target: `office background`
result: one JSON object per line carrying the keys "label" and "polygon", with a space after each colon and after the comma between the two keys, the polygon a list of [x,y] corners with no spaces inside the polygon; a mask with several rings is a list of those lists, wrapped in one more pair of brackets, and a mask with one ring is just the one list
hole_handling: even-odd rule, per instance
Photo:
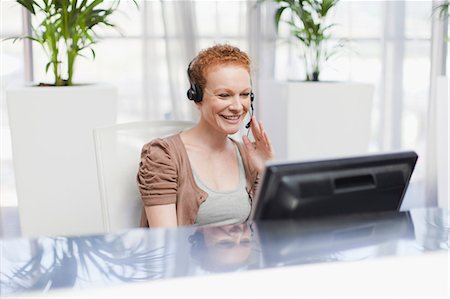
{"label": "office background", "polygon": [[[118,87],[119,95],[117,122],[160,119],[195,119],[195,111],[184,95],[187,88],[186,66],[199,50],[218,42],[226,42],[236,45],[249,52],[254,61],[253,85],[257,96],[262,80],[275,79],[280,81],[293,80],[303,80],[303,66],[297,46],[290,36],[286,25],[282,25],[277,36],[273,22],[274,4],[268,1],[259,6],[253,1],[139,1],[139,11],[131,1],[121,1],[120,12],[112,16],[121,33],[110,29],[100,30],[100,41],[95,47],[97,55],[95,60],[80,58],[77,63],[74,81],[78,83],[101,82],[111,83]],[[343,38],[348,39],[348,47],[324,69],[321,79],[325,81],[348,81],[369,83],[375,85],[370,142],[370,152],[412,149],[418,152],[420,159],[412,179],[414,192],[423,193],[430,192],[433,182],[427,184],[427,177],[434,167],[429,155],[430,137],[427,133],[433,114],[430,96],[436,74],[445,72],[448,67],[444,54],[434,54],[433,45],[445,45],[443,36],[432,33],[437,19],[432,8],[438,3],[434,1],[340,1],[333,13],[331,21],[340,24],[333,28],[334,43]],[[23,83],[32,75],[34,82],[51,81],[51,74],[44,74],[46,59],[38,44],[33,46],[32,61],[25,59],[24,48],[20,42],[7,42],[0,43],[2,66],[0,72],[2,89],[1,130],[1,206],[17,206],[9,131],[4,92],[7,87]],[[20,35],[24,30],[22,10],[15,1],[1,1],[1,38]],[[264,109],[264,103],[256,103],[256,114]],[[411,206],[434,204],[426,202],[414,202]],[[416,196],[423,199],[430,196]]]}

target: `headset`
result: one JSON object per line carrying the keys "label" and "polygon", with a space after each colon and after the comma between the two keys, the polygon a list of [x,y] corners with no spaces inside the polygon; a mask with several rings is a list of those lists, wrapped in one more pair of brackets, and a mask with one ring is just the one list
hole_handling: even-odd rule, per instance
{"label": "headset", "polygon": [[[195,57],[189,64],[187,70],[187,74],[190,86],[188,90],[187,91],[187,98],[197,103],[201,102],[203,98],[203,92],[201,88],[198,84],[195,84],[192,78],[191,73],[191,67],[192,63],[197,59]],[[249,129],[251,126],[251,120],[253,116],[254,112],[253,102],[255,97],[255,96],[252,90],[250,93],[250,101],[251,99],[250,106],[251,110],[250,111],[250,120],[245,126],[246,129]]]}

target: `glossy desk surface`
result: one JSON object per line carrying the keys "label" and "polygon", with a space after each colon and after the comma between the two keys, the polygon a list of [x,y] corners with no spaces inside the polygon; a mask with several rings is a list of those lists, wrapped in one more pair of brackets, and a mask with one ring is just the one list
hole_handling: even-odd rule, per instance
{"label": "glossy desk surface", "polygon": [[46,237],[35,239],[1,239],[0,287],[2,296],[15,295],[30,291],[41,293],[60,288],[83,289],[114,286],[126,283],[180,277],[197,276],[222,272],[239,272],[251,270],[319,263],[368,260],[384,256],[419,256],[431,251],[442,252],[449,251],[449,213],[445,210],[433,208],[408,211],[347,216],[305,221],[279,221],[216,227],[185,227],[174,229],[136,229],[102,235],[70,237]]}

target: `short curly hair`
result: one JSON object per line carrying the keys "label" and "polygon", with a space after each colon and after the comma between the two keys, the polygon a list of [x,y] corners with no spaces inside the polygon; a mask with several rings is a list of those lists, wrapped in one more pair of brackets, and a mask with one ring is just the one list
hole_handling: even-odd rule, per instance
{"label": "short curly hair", "polygon": [[250,75],[251,71],[251,60],[247,53],[243,52],[239,48],[226,44],[218,44],[211,47],[201,50],[197,56],[192,61],[188,70],[190,78],[189,77],[190,82],[199,86],[203,90],[206,85],[206,75],[210,68],[219,65],[234,64],[242,67],[247,70]]}

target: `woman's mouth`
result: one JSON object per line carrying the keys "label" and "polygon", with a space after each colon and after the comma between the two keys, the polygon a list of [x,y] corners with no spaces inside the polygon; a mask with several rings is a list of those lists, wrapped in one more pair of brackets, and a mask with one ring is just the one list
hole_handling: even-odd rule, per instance
{"label": "woman's mouth", "polygon": [[222,119],[223,118],[229,123],[235,124],[240,122],[241,115],[221,115]]}

